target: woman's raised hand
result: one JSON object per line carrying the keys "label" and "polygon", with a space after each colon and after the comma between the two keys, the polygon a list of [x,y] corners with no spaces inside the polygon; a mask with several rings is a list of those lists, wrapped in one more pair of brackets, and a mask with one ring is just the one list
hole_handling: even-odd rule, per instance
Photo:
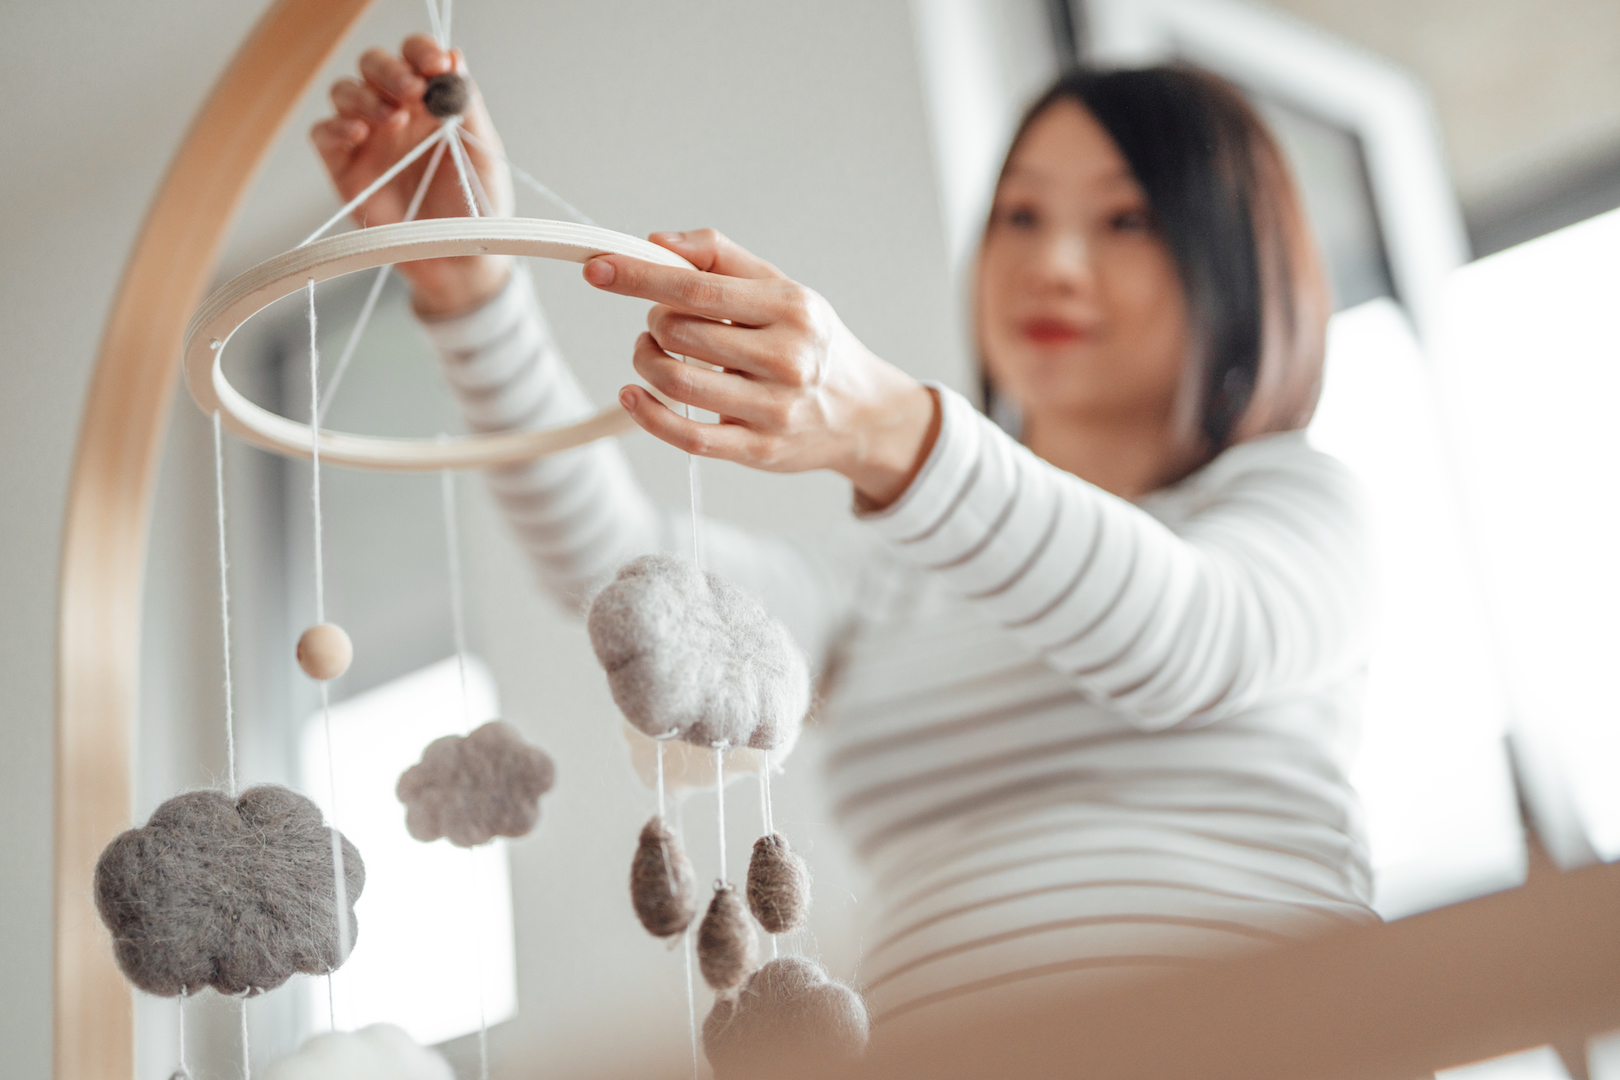
{"label": "woman's raised hand", "polygon": [[[352,199],[442,123],[422,105],[428,78],[453,71],[466,77],[466,68],[459,51],[442,49],[432,38],[418,33],[405,40],[398,54],[382,49],[369,49],[359,60],[359,79],[341,78],[329,91],[336,114],[314,125],[311,138],[343,201]],[[397,267],[413,286],[413,303],[421,315],[446,316],[472,310],[498,293],[508,277],[510,260],[497,255],[404,262]],[[430,150],[357,208],[353,216],[360,225],[378,225],[401,221],[434,153]],[[470,212],[456,170],[447,150],[417,215],[421,218],[465,216]],[[512,181],[505,165],[468,140],[463,144],[484,191],[498,216],[512,213]],[[501,145],[477,87],[468,81],[470,98],[460,122],[476,139],[497,150]]]}
{"label": "woman's raised hand", "polygon": [[[641,388],[629,385],[621,391],[620,402],[644,429],[677,448],[770,471],[791,472],[830,469],[850,478],[862,506],[879,509],[903,493],[926,457],[938,428],[937,403],[931,390],[870,352],[842,323],[827,301],[711,229],[691,232],[653,234],[649,239],[687,258],[698,270],[676,269],[620,255],[597,256],[584,267],[585,280],[600,289],[655,301],[634,351],[634,367],[653,387],[672,399],[719,415],[718,424],[697,423],[679,415]],[[688,357],[724,370],[685,363],[676,357]]]}

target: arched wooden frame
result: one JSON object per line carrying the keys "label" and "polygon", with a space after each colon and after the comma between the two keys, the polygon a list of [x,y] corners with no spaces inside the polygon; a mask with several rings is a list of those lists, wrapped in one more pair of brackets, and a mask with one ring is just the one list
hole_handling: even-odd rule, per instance
{"label": "arched wooden frame", "polygon": [[131,813],[131,737],[137,690],[141,596],[149,521],[163,440],[179,366],[181,335],[204,291],[242,199],[270,148],[307,89],[372,0],[275,0],[234,56],[191,126],[153,200],[118,289],[93,370],[68,493],[59,578],[54,848],[53,1070],[57,1080],[125,1080],[134,1074],[132,991],[117,969],[90,896],[94,863],[105,844],[128,825]]}
{"label": "arched wooden frame", "polygon": [[[1206,1080],[1385,1080],[1620,1027],[1620,864],[1544,876],[1521,889],[1098,999],[1056,999],[1021,1012],[875,1044],[866,1064],[850,1072],[877,1080],[971,1080],[991,1076],[1029,1080],[1088,1075],[1124,1080],[1194,1074]],[[115,300],[92,377],[68,496],[60,575],[55,813],[54,1074],[57,1080],[126,1080],[133,1075],[132,997],[115,964],[89,895],[94,863],[104,845],[129,823],[131,758],[145,543],[159,457],[179,362],[182,333],[209,279],[235,211],[266,152],[303,93],[371,0],[275,0],[231,63],[186,136],[148,214]]]}

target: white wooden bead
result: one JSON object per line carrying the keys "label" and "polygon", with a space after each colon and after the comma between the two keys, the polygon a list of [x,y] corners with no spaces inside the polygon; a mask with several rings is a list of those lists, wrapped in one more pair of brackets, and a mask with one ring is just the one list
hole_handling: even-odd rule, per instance
{"label": "white wooden bead", "polygon": [[307,675],[318,681],[327,681],[342,675],[349,667],[353,658],[353,646],[350,638],[341,627],[329,622],[311,626],[299,638],[296,653],[298,663]]}

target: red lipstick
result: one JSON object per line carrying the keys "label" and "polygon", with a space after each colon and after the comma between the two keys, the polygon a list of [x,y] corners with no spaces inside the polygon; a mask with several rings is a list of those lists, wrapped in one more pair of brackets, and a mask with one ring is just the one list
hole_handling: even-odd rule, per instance
{"label": "red lipstick", "polygon": [[1088,330],[1081,325],[1057,319],[1043,317],[1026,320],[1020,324],[1020,331],[1025,338],[1039,345],[1063,345],[1076,343],[1089,336]]}

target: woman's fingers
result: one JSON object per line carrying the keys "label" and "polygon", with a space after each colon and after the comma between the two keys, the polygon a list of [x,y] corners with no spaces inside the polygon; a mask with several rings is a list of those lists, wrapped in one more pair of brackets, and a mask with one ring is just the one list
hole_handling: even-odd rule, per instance
{"label": "woman's fingers", "polygon": [[347,170],[358,147],[363,144],[370,133],[370,127],[365,121],[341,117],[332,117],[317,123],[310,131],[311,139],[326,168],[334,176],[340,175]]}
{"label": "woman's fingers", "polygon": [[628,385],[620,391],[620,404],[644,430],[676,448],[696,455],[746,463],[752,460],[759,437],[744,427],[733,424],[696,422],[676,414],[645,389]]}
{"label": "woman's fingers", "polygon": [[750,426],[769,428],[776,424],[782,411],[776,404],[772,384],[728,371],[716,371],[698,364],[692,364],[672,355],[659,345],[652,335],[644,333],[638,337],[633,354],[634,369],[650,384],[669,398]]}
{"label": "woman's fingers", "polygon": [[379,48],[367,49],[360,59],[359,70],[366,83],[382,97],[395,105],[404,105],[420,101],[426,82],[401,55]]}
{"label": "woman's fingers", "polygon": [[385,123],[398,112],[398,106],[386,101],[370,87],[352,79],[344,78],[335,82],[330,91],[330,98],[339,117],[361,120],[378,125]]}
{"label": "woman's fingers", "polygon": [[643,298],[683,311],[719,320],[728,320],[748,326],[765,325],[773,321],[778,307],[771,292],[760,282],[681,268],[669,267],[623,255],[603,255],[586,262],[584,280],[604,291]]}
{"label": "woman's fingers", "polygon": [[649,234],[649,240],[681,255],[700,270],[727,276],[745,278],[785,278],[783,274],[771,264],[747,251],[716,230],[706,228],[684,232],[665,232]]}
{"label": "woman's fingers", "polygon": [[719,322],[708,318],[686,314],[664,305],[656,305],[648,311],[647,325],[653,339],[666,353],[697,359],[716,366],[773,379],[779,366],[767,352],[772,340],[767,331]]}
{"label": "woman's fingers", "polygon": [[407,37],[402,44],[400,52],[405,61],[422,77],[429,78],[458,68],[459,55],[441,48],[437,41],[427,34],[417,33]]}

